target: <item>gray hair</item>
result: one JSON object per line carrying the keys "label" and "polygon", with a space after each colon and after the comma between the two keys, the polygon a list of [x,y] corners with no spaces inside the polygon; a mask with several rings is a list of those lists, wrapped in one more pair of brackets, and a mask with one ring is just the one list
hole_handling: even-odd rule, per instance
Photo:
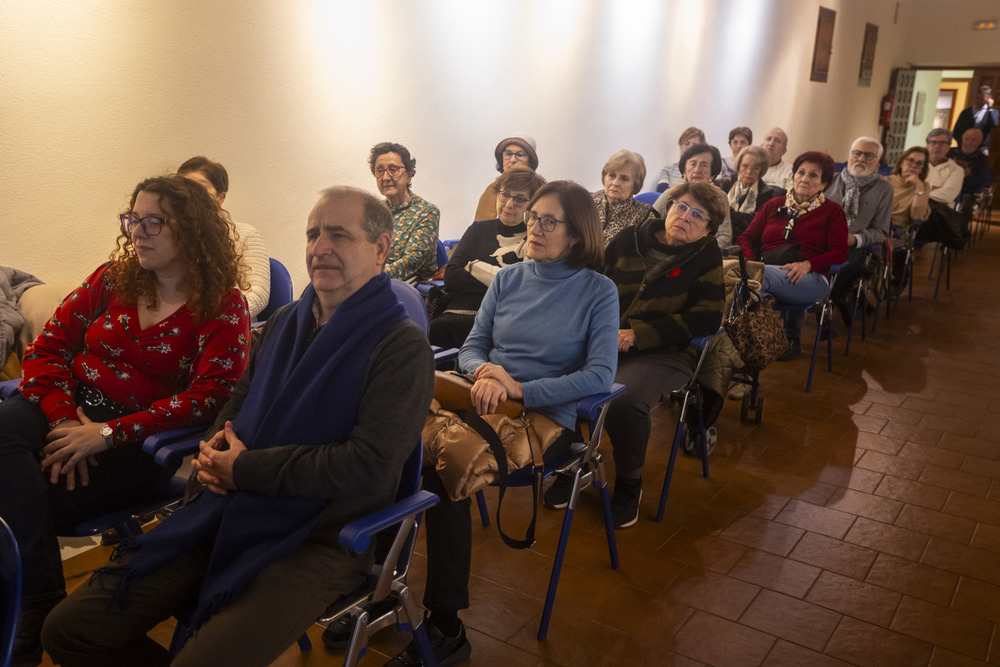
{"label": "gray hair", "polygon": [[935,128],[930,131],[927,136],[925,141],[930,142],[932,138],[940,136],[945,136],[949,143],[950,143],[953,137],[951,131],[944,128]]}
{"label": "gray hair", "polygon": [[746,157],[751,157],[757,161],[759,170],[758,179],[762,178],[769,168],[769,159],[766,151],[758,146],[749,145],[741,149],[737,155],[734,166],[735,166],[737,173],[743,161]]}
{"label": "gray hair", "polygon": [[332,186],[321,191],[320,201],[347,198],[352,198],[361,202],[363,206],[363,215],[362,226],[369,242],[374,243],[383,234],[387,234],[392,238],[393,228],[393,220],[391,212],[384,202],[364,189],[350,186]]}
{"label": "gray hair", "polygon": [[861,136],[854,140],[851,145],[851,149],[853,150],[855,146],[859,143],[863,142],[868,143],[873,143],[878,146],[877,157],[880,160],[884,151],[884,147],[878,139],[868,136]]}

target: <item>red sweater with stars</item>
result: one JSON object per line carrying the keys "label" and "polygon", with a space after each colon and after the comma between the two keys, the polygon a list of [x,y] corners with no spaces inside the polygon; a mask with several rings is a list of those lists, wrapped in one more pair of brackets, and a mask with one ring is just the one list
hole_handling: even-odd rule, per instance
{"label": "red sweater with stars", "polygon": [[63,300],[39,336],[27,349],[22,364],[21,394],[40,406],[51,423],[64,418],[78,419],[73,395],[79,382],[90,385],[132,413],[108,422],[113,428],[115,444],[140,441],[148,435],[178,427],[211,423],[219,409],[229,398],[246,365],[249,346],[249,314],[245,300],[235,287],[227,292],[219,311],[198,323],[185,304],[162,321],[140,330],[137,307],[122,304],[106,272],[110,264],[103,264]]}

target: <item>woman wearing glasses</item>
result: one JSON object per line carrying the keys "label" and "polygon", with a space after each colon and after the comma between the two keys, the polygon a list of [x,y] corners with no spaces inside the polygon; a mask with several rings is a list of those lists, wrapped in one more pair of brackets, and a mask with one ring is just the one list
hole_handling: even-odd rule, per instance
{"label": "woman wearing glasses", "polygon": [[247,304],[238,289],[238,260],[230,234],[230,224],[202,186],[184,178],[174,176],[144,180],[134,190],[128,212],[120,215],[121,233],[110,261],[98,268],[62,302],[36,341],[26,351],[19,394],[0,403],[0,515],[11,525],[21,549],[24,593],[15,653],[27,662],[40,656],[39,630],[46,614],[66,594],[55,527],[136,502],[160,489],[170,478],[139,446],[146,436],[173,428],[210,423],[230,395],[246,364],[249,335]]}
{"label": "woman wearing glasses", "polygon": [[[554,181],[541,186],[528,203],[526,261],[502,268],[488,289],[458,359],[461,369],[475,377],[470,396],[478,414],[492,413],[505,399],[514,399],[563,426],[563,435],[556,442],[570,444],[576,426],[576,403],[587,395],[611,390],[617,359],[617,293],[613,283],[599,273],[605,249],[591,193],[570,181]],[[471,558],[470,499],[452,500],[436,468],[425,469],[424,487],[440,495],[441,502],[426,513],[427,579],[423,605],[430,611],[427,632],[440,665],[456,665],[468,658],[471,648],[457,612],[468,607]],[[387,665],[420,665],[414,644],[410,645]],[[547,454],[560,446],[554,443]]]}
{"label": "woman wearing glasses", "polygon": [[929,198],[931,189],[927,181],[929,166],[929,152],[924,146],[915,146],[906,150],[896,162],[893,172],[887,179],[893,188],[894,196],[891,217],[892,225],[903,230],[910,226],[914,220],[925,220],[930,213]]}
{"label": "woman wearing glasses", "polygon": [[646,168],[642,155],[623,149],[611,156],[602,169],[603,190],[593,193],[603,231],[606,246],[621,230],[639,223],[654,215],[653,207],[633,198],[641,190],[646,174]]}
{"label": "woman wearing glasses", "polygon": [[[512,168],[520,167],[536,171],[539,163],[534,139],[526,136],[515,136],[503,139],[497,145],[494,152],[497,171],[503,173]],[[476,221],[491,219],[495,212],[496,191],[493,184],[489,185],[480,197],[474,219]]]}
{"label": "woman wearing glasses", "polygon": [[448,300],[446,310],[430,322],[429,340],[433,344],[446,348],[461,347],[470,331],[476,314],[489,286],[501,268],[522,261],[526,248],[526,228],[523,218],[527,203],[546,180],[527,168],[515,167],[504,172],[493,186],[495,199],[495,219],[473,222],[455,248],[444,273],[444,284]]}
{"label": "woman wearing glasses", "polygon": [[[799,155],[793,163],[793,186],[784,198],[772,199],[757,213],[747,229],[737,240],[746,258],[759,259],[765,263],[765,276],[761,294],[772,295],[778,302],[799,303],[814,303],[824,298],[829,290],[828,272],[829,266],[846,261],[848,227],[843,209],[837,203],[825,198],[824,191],[834,177],[834,161],[826,153],[811,151]],[[784,311],[783,315],[789,347],[778,361],[791,361],[801,354],[800,335],[804,317],[804,311]]]}
{"label": "woman wearing glasses", "polygon": [[[650,410],[689,379],[696,359],[689,347],[692,337],[715,333],[721,323],[724,300],[721,252],[713,236],[724,216],[727,204],[721,191],[711,184],[685,182],[669,190],[665,220],[655,216],[623,231],[605,249],[604,273],[618,286],[618,368],[615,381],[626,384],[630,390],[611,404],[605,425],[613,449],[616,477],[611,505],[613,523],[618,529],[632,526],[637,520],[642,487],[641,476],[650,430]],[[545,494],[545,506],[555,509],[567,506],[573,480],[560,476]]]}
{"label": "woman wearing glasses", "polygon": [[372,147],[369,158],[369,165],[380,193],[384,196],[393,216],[394,230],[390,253],[387,259],[385,269],[391,278],[412,282],[423,282],[429,280],[437,270],[437,248],[440,212],[438,208],[415,194],[410,188],[410,182],[415,173],[416,161],[405,147],[396,143],[382,142]]}

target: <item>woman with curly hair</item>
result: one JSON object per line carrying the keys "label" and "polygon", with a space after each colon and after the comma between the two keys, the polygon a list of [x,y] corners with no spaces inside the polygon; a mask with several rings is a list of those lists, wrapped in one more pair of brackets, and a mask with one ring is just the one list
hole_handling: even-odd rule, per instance
{"label": "woman with curly hair", "polygon": [[56,531],[58,526],[143,500],[169,482],[169,474],[140,448],[144,437],[177,427],[210,423],[231,394],[247,363],[249,317],[246,302],[237,288],[241,280],[229,222],[203,187],[189,179],[173,176],[144,180],[134,190],[127,212],[118,215],[121,231],[110,261],[100,266],[63,301],[38,338],[26,349],[19,394],[0,403],[0,514],[10,525],[20,546],[23,568],[23,599],[14,653],[27,664],[41,655],[39,631],[48,611],[66,595]]}

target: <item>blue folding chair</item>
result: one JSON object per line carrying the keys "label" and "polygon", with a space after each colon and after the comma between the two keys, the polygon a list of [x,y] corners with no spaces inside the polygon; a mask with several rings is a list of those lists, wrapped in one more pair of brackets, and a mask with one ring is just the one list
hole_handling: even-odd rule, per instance
{"label": "blue folding chair", "polygon": [[264,309],[257,316],[257,322],[264,322],[279,308],[293,301],[293,289],[291,277],[286,267],[278,260],[270,257],[270,289],[268,302]]}
{"label": "blue folding chair", "polygon": [[655,204],[656,200],[661,196],[662,192],[644,192],[635,195],[634,198],[638,201],[648,204],[651,206]]}
{"label": "blue folding chair", "polygon": [[[585,441],[573,443],[564,455],[553,460],[545,462],[541,473],[542,479],[559,474],[573,477],[572,491],[565,513],[548,587],[537,637],[540,642],[546,638],[572,522],[579,496],[586,484],[592,484],[600,493],[612,569],[618,569],[619,563],[603,456],[598,448],[608,407],[611,401],[627,391],[627,386],[615,382],[610,392],[590,396],[580,401],[577,407],[578,422],[584,434]],[[531,486],[539,471],[530,466],[510,473],[508,477],[508,487]],[[476,500],[483,526],[489,526],[490,521],[484,495],[481,490],[476,492]]]}
{"label": "blue folding chair", "polygon": [[830,294],[840,271],[847,267],[847,261],[830,266],[829,272],[831,277],[830,286],[825,297],[817,303],[790,303],[774,302],[774,309],[783,312],[806,311],[818,309],[818,315],[817,328],[805,390],[806,394],[810,392],[822,333],[826,330],[828,372],[832,372],[832,366],[833,350],[832,346],[833,334],[831,318],[833,311],[833,305],[830,298]]}
{"label": "blue folding chair", "polygon": [[[683,443],[688,440],[686,448],[699,452],[702,463],[702,476],[707,479],[709,475],[708,456],[714,448],[717,438],[716,428],[705,426],[703,397],[701,387],[697,380],[707,353],[709,343],[726,330],[722,329],[708,336],[692,338],[691,347],[699,351],[699,357],[691,377],[684,385],[671,393],[670,398],[680,406],[680,411],[671,448],[668,465],[663,484],[655,521],[661,523],[664,513],[669,489],[678,451]],[[692,434],[689,426],[690,420],[689,413],[693,413],[697,431]]]}
{"label": "blue folding chair", "polygon": [[21,560],[17,543],[9,527],[4,520],[0,517],[0,664],[5,667],[11,663],[12,652],[19,615],[22,585]]}

